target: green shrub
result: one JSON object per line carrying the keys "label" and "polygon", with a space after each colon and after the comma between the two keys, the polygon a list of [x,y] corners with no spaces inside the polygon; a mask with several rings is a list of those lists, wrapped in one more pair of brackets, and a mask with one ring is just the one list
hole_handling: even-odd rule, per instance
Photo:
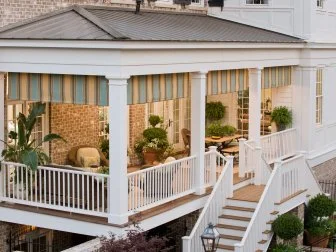
{"label": "green shrub", "polygon": [[296,216],[288,213],[278,216],[277,219],[273,222],[272,227],[273,232],[282,239],[285,240],[290,240],[296,237],[303,232],[303,228],[304,228],[302,221]]}
{"label": "green shrub", "polygon": [[280,106],[274,108],[271,114],[271,121],[276,123],[277,127],[281,130],[286,129],[284,128],[292,123],[292,112],[285,106]]}
{"label": "green shrub", "polygon": [[206,119],[207,119],[211,121],[217,121],[223,118],[224,118],[225,113],[225,109],[224,105],[220,102],[210,102],[206,104]]}
{"label": "green shrub", "polygon": [[336,210],[336,206],[335,202],[325,195],[319,194],[310,200],[307,207],[308,215],[311,217],[328,217],[332,215]]}
{"label": "green shrub", "polygon": [[143,131],[143,136],[146,140],[151,141],[154,139],[161,139],[159,140],[167,139],[167,131],[161,128],[148,128]]}
{"label": "green shrub", "polygon": [[279,245],[275,245],[277,246],[275,247],[270,251],[275,252],[299,252],[300,250],[295,247],[290,245],[280,244]]}
{"label": "green shrub", "polygon": [[150,115],[148,121],[152,127],[156,127],[158,124],[162,123],[162,120],[160,116],[156,115]]}
{"label": "green shrub", "polygon": [[216,136],[223,137],[225,134],[225,130],[224,126],[222,126],[218,123],[212,123],[212,125],[211,123],[207,129],[207,135],[211,137],[212,136]]}
{"label": "green shrub", "polygon": [[100,146],[101,151],[102,151],[107,159],[109,159],[109,140],[107,139],[105,139],[101,141]]}
{"label": "green shrub", "polygon": [[230,136],[234,135],[237,131],[238,130],[234,127],[230,125],[225,125],[224,128],[224,135],[229,136]]}
{"label": "green shrub", "polygon": [[310,219],[309,222],[307,229],[310,235],[315,236],[327,236],[334,233],[335,231],[335,224],[332,220],[328,219]]}

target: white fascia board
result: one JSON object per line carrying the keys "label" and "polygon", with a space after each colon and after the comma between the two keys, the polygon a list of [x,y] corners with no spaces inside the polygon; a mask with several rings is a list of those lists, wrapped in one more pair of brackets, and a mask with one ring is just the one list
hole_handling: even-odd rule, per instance
{"label": "white fascia board", "polygon": [[56,40],[30,40],[0,39],[0,47],[19,47],[47,48],[80,48],[103,49],[154,49],[202,49],[224,49],[239,48],[243,49],[252,48],[304,48],[305,44],[304,42],[300,43],[263,43],[249,42],[251,43],[243,42],[188,42],[166,41],[88,41]]}

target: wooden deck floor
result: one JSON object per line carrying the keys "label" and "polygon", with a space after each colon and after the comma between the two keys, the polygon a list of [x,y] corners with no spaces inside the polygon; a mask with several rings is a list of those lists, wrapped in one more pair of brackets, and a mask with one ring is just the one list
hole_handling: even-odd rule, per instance
{"label": "wooden deck floor", "polygon": [[232,199],[246,201],[254,202],[258,202],[264,190],[265,186],[263,185],[258,186],[254,185],[249,185],[244,187],[243,187],[235,191],[234,192]]}

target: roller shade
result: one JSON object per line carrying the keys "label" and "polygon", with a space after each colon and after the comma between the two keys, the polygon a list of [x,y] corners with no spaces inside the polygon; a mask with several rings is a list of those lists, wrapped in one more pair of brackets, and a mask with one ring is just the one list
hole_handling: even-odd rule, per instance
{"label": "roller shade", "polygon": [[[58,103],[80,104],[108,106],[108,82],[105,77],[97,76],[67,75],[18,73],[8,73],[8,98],[11,100],[21,100],[36,101]],[[144,76],[134,76],[130,78],[127,88],[127,96],[128,104],[136,104],[182,98],[189,96],[189,73],[180,73],[178,74],[150,75]]]}

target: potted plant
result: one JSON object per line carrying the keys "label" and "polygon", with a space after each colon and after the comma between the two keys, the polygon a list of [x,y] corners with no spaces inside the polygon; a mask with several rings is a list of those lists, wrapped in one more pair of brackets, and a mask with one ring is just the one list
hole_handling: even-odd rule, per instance
{"label": "potted plant", "polygon": [[237,130],[233,126],[227,125],[223,126],[218,123],[213,123],[211,124],[210,124],[206,131],[207,136],[211,137],[214,139],[220,138],[224,136],[230,136],[235,134]]}
{"label": "potted plant", "polygon": [[210,123],[218,121],[225,117],[225,109],[224,105],[220,102],[210,102],[206,104],[206,108],[205,115],[206,113],[206,118]]}
{"label": "potted plant", "polygon": [[301,250],[296,247],[292,245],[280,244],[277,245],[270,251],[275,252],[300,252],[303,250]]}
{"label": "potted plant", "polygon": [[135,143],[134,150],[136,154],[137,154],[139,158],[144,160],[145,164],[153,164],[153,162],[161,159],[166,153],[171,151],[172,147],[169,143],[168,140],[167,132],[166,128],[162,124],[162,120],[159,116],[155,115],[151,115],[148,120],[150,125],[151,126],[143,131],[143,138],[139,140]]}
{"label": "potted plant", "polygon": [[295,215],[290,213],[287,213],[282,215],[278,216],[272,224],[272,230],[275,234],[278,237],[284,241],[283,244],[286,245],[291,245],[289,244],[292,239],[297,238],[302,232],[303,234],[304,226],[301,220]]}
{"label": "potted plant", "polygon": [[275,123],[279,132],[280,131],[287,129],[285,128],[292,123],[292,112],[285,106],[280,106],[274,108],[271,114],[271,121]]}
{"label": "potted plant", "polygon": [[[43,165],[47,164],[50,160],[48,156],[44,151],[42,147],[42,143],[50,142],[54,140],[60,140],[65,141],[62,137],[56,134],[52,133],[45,135],[41,142],[36,142],[35,139],[31,141],[31,133],[35,126],[38,117],[44,114],[45,112],[46,105],[42,103],[35,103],[32,107],[27,117],[24,114],[20,113],[17,118],[18,128],[18,132],[10,131],[8,134],[9,141],[8,143],[2,140],[0,140],[2,142],[6,145],[6,149],[2,151],[1,155],[4,161],[6,161],[24,164],[27,168],[33,171],[37,170],[38,165]],[[15,183],[23,182],[19,185],[25,187],[25,177],[21,177],[14,173],[14,177]],[[20,188],[20,190],[24,190],[24,188]]]}
{"label": "potted plant", "polygon": [[308,244],[309,245],[313,245],[317,247],[321,247],[323,248],[327,247],[329,240],[330,235],[335,232],[335,227],[334,223],[330,218],[336,210],[336,205],[334,201],[329,198],[325,195],[319,194],[310,200],[307,207],[306,228],[305,232]]}

